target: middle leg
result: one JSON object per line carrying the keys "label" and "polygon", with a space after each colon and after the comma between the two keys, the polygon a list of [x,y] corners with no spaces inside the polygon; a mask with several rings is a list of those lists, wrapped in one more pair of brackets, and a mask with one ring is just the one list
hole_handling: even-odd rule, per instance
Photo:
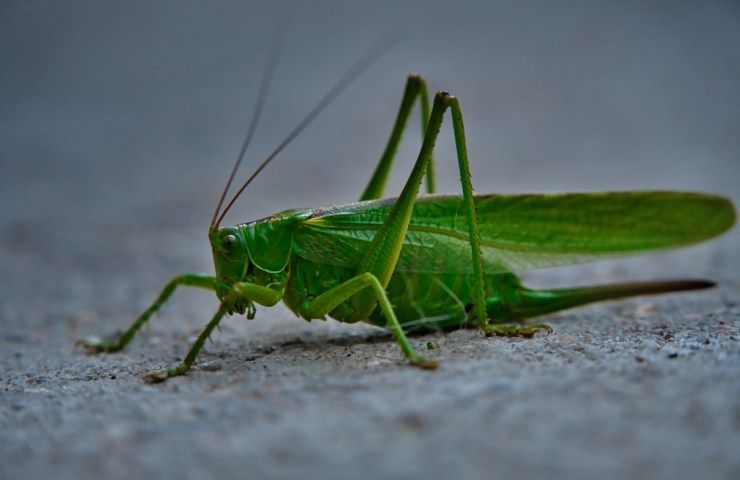
{"label": "middle leg", "polygon": [[423,357],[416,352],[406,336],[399,322],[383,287],[374,275],[366,272],[358,275],[310,300],[306,301],[300,308],[300,314],[305,318],[322,318],[351,297],[364,296],[361,292],[369,287],[372,291],[374,301],[378,302],[387,323],[386,327],[391,331],[404,354],[412,364],[427,369],[433,369],[437,367],[437,362]]}

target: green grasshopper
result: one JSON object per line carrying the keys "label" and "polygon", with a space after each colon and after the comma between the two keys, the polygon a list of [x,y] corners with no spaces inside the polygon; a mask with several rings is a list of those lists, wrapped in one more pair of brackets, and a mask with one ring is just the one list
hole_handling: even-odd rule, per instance
{"label": "green grasshopper", "polygon": [[[418,76],[409,76],[392,133],[377,167],[358,203],[329,207],[288,210],[260,220],[222,228],[219,224],[250,181],[369,63],[366,58],[354,65],[244,184],[222,211],[223,202],[259,117],[269,74],[263,76],[262,93],[246,138],[208,229],[216,276],[186,273],[171,279],[154,303],[117,340],[110,342],[81,342],[91,352],[114,352],[122,349],[180,285],[214,290],[221,304],[180,365],[166,371],[150,373],[147,380],[160,381],[189,371],[204,344],[225,315],[242,314],[254,319],[257,304],[269,307],[282,301],[297,315],[307,320],[329,317],[348,323],[363,321],[389,329],[409,362],[423,368],[436,368],[437,362],[419,355],[407,338],[407,332],[427,332],[476,326],[486,335],[531,337],[538,331],[553,332],[547,324],[525,324],[524,320],[592,302],[646,294],[708,288],[715,284],[704,280],[657,281],[574,288],[535,290],[525,287],[514,272],[699,243],[727,231],[735,222],[735,209],[728,199],[709,194],[671,191],[505,195],[474,195],[459,99],[442,91],[435,95],[430,113],[426,83]],[[424,177],[428,194],[435,193],[432,153],[446,110],[450,109],[463,195],[417,197]],[[404,128],[416,99],[421,102],[423,143],[412,171],[398,198],[380,200]]]}

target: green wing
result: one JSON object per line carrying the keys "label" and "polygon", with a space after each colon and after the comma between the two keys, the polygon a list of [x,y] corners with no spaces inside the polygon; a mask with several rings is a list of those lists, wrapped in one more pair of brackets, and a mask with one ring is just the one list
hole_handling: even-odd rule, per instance
{"label": "green wing", "polygon": [[[696,193],[647,191],[629,192],[475,196],[480,227],[483,259],[487,272],[521,271],[581,262],[606,257],[691,245],[713,237],[729,229],[735,222],[735,209],[729,200],[718,196]],[[461,196],[430,196],[419,198],[415,205],[397,267],[400,271],[423,272],[471,272],[467,224]],[[364,256],[376,232],[388,216],[395,199],[365,202],[319,210],[298,225],[294,235],[294,247],[298,255],[309,260],[340,266],[356,266]]]}

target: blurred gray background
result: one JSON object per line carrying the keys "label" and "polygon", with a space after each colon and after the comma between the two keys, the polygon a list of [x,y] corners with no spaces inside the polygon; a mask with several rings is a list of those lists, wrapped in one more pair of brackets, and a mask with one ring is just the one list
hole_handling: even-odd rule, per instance
{"label": "blurred gray background", "polygon": [[[430,353],[445,362],[440,372],[421,372],[406,366],[389,336],[368,327],[299,321],[283,308],[260,309],[257,320],[229,319],[201,357],[206,369],[157,387],[142,384],[140,374],[175,363],[217,304],[207,292],[181,292],[123,355],[90,357],[72,348],[75,339],[125,328],[173,274],[212,270],[206,227],[247,125],[272,32],[283,11],[293,16],[262,121],[242,171],[245,176],[377,37],[396,24],[406,31],[402,42],[380,60],[268,168],[227,217],[227,223],[243,222],[287,208],[350,202],[358,198],[386,142],[408,73],[423,74],[433,90],[444,89],[460,97],[477,192],[655,189],[685,189],[715,192],[740,201],[740,9],[737,2],[293,2],[0,2],[0,436],[0,478],[39,477],[52,471],[56,478],[108,476],[114,478],[249,474],[266,477],[399,477],[433,475],[450,478],[531,477],[554,478],[728,478],[740,476],[740,349],[737,344],[740,285],[737,230],[711,243],[683,251],[527,274],[532,283],[561,285],[659,277],[705,276],[721,283],[714,291],[616,302],[549,316],[557,334],[531,340],[482,338],[473,331],[413,338],[420,347],[433,339],[443,347]],[[451,129],[444,125],[436,154],[441,192],[459,192]],[[389,192],[399,192],[419,147],[416,116],[404,140]]]}

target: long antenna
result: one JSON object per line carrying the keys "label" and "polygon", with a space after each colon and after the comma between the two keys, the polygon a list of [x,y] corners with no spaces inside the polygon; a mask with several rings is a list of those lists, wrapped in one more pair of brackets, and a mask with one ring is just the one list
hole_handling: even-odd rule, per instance
{"label": "long antenna", "polygon": [[236,173],[244,157],[249,144],[255,131],[265,104],[266,98],[280,53],[286,36],[288,22],[284,21],[275,31],[271,44],[266,63],[261,80],[258,92],[257,102],[254,109],[246,135],[242,144],[236,160],[216,207],[210,225],[211,229],[215,227],[215,223],[228,191],[232,183]]}
{"label": "long antenna", "polygon": [[326,108],[344,90],[361,74],[395,44],[398,40],[397,29],[392,29],[380,38],[354,63],[313,108],[259,166],[255,171],[241,186],[218,217],[212,228],[217,228],[226,214],[241,194],[260,172]]}

